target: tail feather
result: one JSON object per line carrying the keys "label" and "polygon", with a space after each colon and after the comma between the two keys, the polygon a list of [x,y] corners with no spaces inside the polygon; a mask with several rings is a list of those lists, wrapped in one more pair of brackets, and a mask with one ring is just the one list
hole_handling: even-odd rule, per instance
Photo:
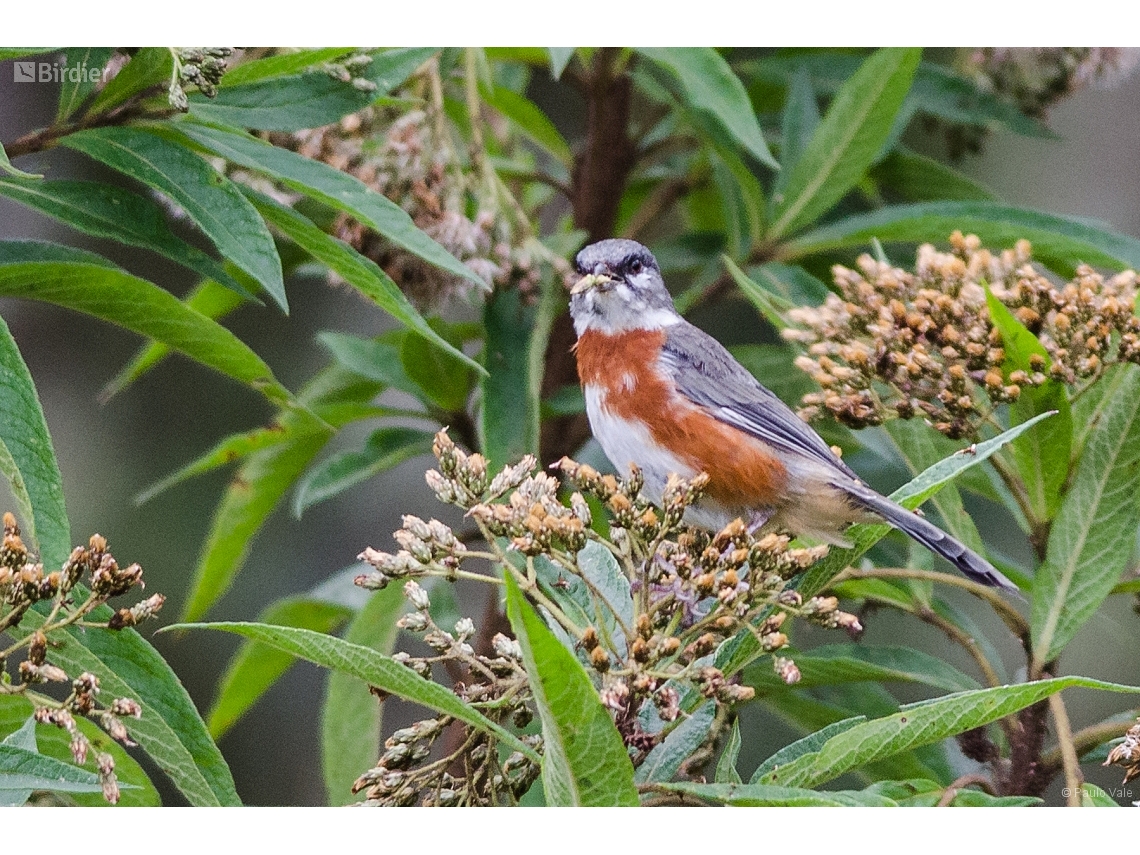
{"label": "tail feather", "polygon": [[978,583],[1019,593],[1019,589],[989,562],[958,540],[916,513],[908,510],[864,485],[837,485],[850,495],[855,502],[878,515],[891,525],[905,533],[919,543],[947,560],[967,577]]}

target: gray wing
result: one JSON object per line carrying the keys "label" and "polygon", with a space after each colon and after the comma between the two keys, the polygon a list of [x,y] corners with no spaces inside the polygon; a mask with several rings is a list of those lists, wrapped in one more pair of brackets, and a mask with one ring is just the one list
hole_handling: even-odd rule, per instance
{"label": "gray wing", "polygon": [[685,321],[666,328],[666,340],[660,358],[661,366],[672,375],[680,391],[719,420],[738,428],[782,450],[819,461],[862,483],[860,477],[838,458],[820,436],[775,395],[762,385],[713,338]]}

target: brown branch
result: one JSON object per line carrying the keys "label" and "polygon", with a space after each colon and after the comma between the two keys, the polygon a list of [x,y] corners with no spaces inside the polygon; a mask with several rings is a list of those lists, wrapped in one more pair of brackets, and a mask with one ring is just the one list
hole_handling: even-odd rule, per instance
{"label": "brown branch", "polygon": [[[1105,742],[1122,736],[1135,722],[1130,720],[1119,722],[1102,722],[1083,729],[1072,735],[1071,740],[1075,752],[1078,758]],[[1040,763],[1045,773],[1052,775],[1059,771],[1062,765],[1062,754],[1061,747],[1057,746],[1042,754]]]}
{"label": "brown branch", "polygon": [[1067,794],[1067,806],[1072,807],[1080,807],[1082,798],[1081,793],[1083,778],[1080,771],[1079,760],[1075,750],[1071,725],[1061,695],[1057,693],[1049,696],[1049,703],[1058,737],[1058,746],[1060,750]]}
{"label": "brown branch", "polygon": [[976,786],[991,795],[998,795],[992,781],[983,775],[971,773],[959,777],[946,788],[936,806],[941,807],[950,806],[961,790],[970,786]]}

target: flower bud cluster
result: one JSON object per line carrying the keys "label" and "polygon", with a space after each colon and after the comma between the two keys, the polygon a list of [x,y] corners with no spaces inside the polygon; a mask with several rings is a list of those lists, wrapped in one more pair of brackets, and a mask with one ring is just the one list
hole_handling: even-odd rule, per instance
{"label": "flower bud cluster", "polygon": [[185,89],[190,86],[196,87],[205,97],[212,98],[217,95],[217,87],[227,68],[227,58],[232,55],[234,49],[227,47],[181,48],[176,50],[177,77],[170,83],[167,95],[171,107],[181,112],[188,111],[189,105]]}
{"label": "flower bud cluster", "polygon": [[[793,309],[788,316],[800,327],[784,331],[785,338],[805,344],[808,352],[795,361],[822,389],[804,396],[800,413],[809,420],[825,412],[853,428],[875,425],[894,415],[904,418],[923,416],[950,438],[976,437],[979,424],[996,405],[1016,401],[1026,389],[1042,385],[1051,377],[1066,383],[1097,376],[1113,361],[1140,361],[1140,323],[1131,310],[1137,293],[1136,274],[1130,270],[1107,279],[1083,265],[1072,282],[1058,288],[1030,264],[1031,246],[1024,240],[997,255],[982,247],[978,237],[953,233],[950,253],[939,252],[929,244],[919,247],[914,274],[863,254],[854,270],[837,265],[832,272],[840,294],[831,294],[820,307]],[[1047,356],[1031,356],[1027,369],[1008,370],[1001,332],[994,324],[987,304],[986,287],[1039,339]]]}
{"label": "flower bud cluster", "polygon": [[[92,621],[89,615],[110,598],[143,586],[141,568],[136,564],[120,568],[102,535],[93,535],[86,546],[76,547],[59,571],[47,574],[25,547],[14,514],[6,513],[3,518],[3,539],[0,543],[0,632],[20,636],[19,628],[30,607],[43,600],[50,606],[37,629],[25,634],[7,648],[0,647],[0,691],[22,691],[34,684],[71,684],[71,692],[58,702],[36,695],[35,720],[64,729],[70,737],[70,748],[76,763],[82,766],[93,752],[92,744],[76,724],[76,716],[86,716],[99,723],[112,738],[126,746],[135,746],[122,719],[141,717],[141,705],[132,698],[114,698],[108,707],[99,707],[100,682],[97,674],[85,672],[72,679],[65,669],[47,660],[55,637],[72,625],[120,630],[155,614],[163,604],[163,596],[156,594],[134,606],[117,610],[105,624]],[[100,753],[95,758],[105,797],[113,803],[119,799],[112,755]],[[16,683],[4,668],[4,661],[23,650],[27,653],[15,669]],[[91,589],[84,593],[81,584]]]}

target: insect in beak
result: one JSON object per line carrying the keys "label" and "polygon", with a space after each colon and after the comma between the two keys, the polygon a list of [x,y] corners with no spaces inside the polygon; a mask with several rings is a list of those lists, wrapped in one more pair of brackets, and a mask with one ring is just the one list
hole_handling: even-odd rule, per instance
{"label": "insect in beak", "polygon": [[585,292],[593,288],[597,288],[602,291],[608,290],[611,285],[617,281],[606,274],[586,274],[573,286],[570,292],[571,296],[576,296]]}

